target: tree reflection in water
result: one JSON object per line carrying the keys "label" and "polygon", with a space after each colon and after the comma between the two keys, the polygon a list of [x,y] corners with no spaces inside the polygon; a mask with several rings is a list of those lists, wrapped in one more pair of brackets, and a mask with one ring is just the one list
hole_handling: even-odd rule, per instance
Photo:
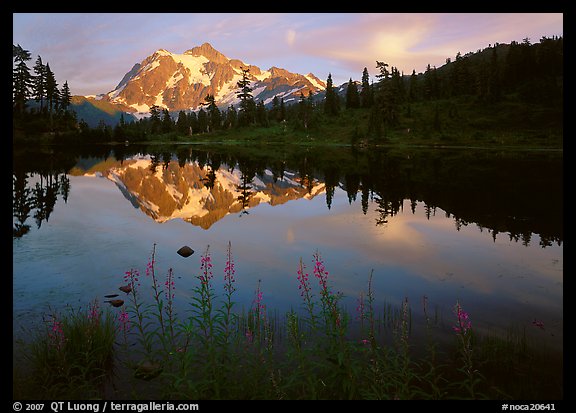
{"label": "tree reflection in water", "polygon": [[[60,147],[51,150],[14,148],[13,183],[13,237],[21,237],[30,231],[32,218],[38,230],[48,220],[59,199],[66,203],[71,189],[69,175],[126,166],[126,161],[136,156],[149,155],[149,177],[160,174],[183,175],[183,169],[194,163],[202,170],[198,185],[187,183],[190,187],[206,189],[217,198],[240,203],[240,214],[246,214],[250,208],[258,204],[256,180],[270,188],[270,194],[277,195],[290,183],[297,182],[302,190],[297,196],[312,196],[315,186],[322,185],[327,208],[331,209],[336,187],[345,191],[350,204],[359,202],[364,216],[372,202],[378,214],[374,225],[385,226],[389,219],[400,212],[406,199],[410,201],[410,208],[413,215],[419,202],[423,203],[428,220],[439,208],[454,219],[456,229],[475,223],[480,231],[488,230],[495,241],[497,234],[507,233],[510,239],[528,245],[534,234],[538,234],[541,246],[561,245],[563,238],[563,161],[561,152],[511,152],[487,150],[409,149],[374,149],[362,150],[352,147],[337,147],[265,146],[256,148],[218,145],[210,147],[171,145],[149,147],[136,145]],[[235,172],[241,172],[235,186],[235,199],[226,198],[221,192],[215,194],[219,171]],[[269,201],[273,205],[285,202],[274,199]],[[213,220],[221,219],[226,213],[219,213]]]}

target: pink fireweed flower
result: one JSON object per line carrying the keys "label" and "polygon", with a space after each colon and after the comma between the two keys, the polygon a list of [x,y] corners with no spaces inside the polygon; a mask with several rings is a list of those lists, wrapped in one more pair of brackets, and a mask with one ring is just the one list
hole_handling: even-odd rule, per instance
{"label": "pink fireweed flower", "polygon": [[151,260],[147,263],[146,270],[146,275],[147,277],[151,274],[154,269],[155,260]]}
{"label": "pink fireweed flower", "polygon": [[61,350],[63,347],[65,339],[62,326],[62,322],[58,321],[54,315],[52,318],[52,323],[48,335],[50,344],[56,348],[57,350]]}
{"label": "pink fireweed flower", "polygon": [[141,285],[139,281],[139,279],[140,275],[138,270],[136,269],[132,269],[130,270],[125,272],[124,278],[124,282],[128,284],[131,288],[133,293],[135,293],[136,287]]}
{"label": "pink fireweed flower", "polygon": [[94,299],[89,305],[88,319],[92,322],[97,326],[99,325],[100,317],[99,304],[97,299]]}
{"label": "pink fireweed flower", "polygon": [[259,291],[257,294],[257,296],[255,302],[257,308],[261,310],[265,308],[265,306],[266,305],[262,304],[263,294],[263,292]]}
{"label": "pink fireweed flower", "polygon": [[203,285],[208,285],[210,280],[213,278],[211,258],[208,247],[206,251],[201,257],[201,270],[202,274],[198,277]]}
{"label": "pink fireweed flower", "polygon": [[233,258],[231,253],[230,246],[229,246],[227,255],[227,259],[224,270],[224,279],[225,283],[224,288],[227,293],[231,294],[235,291],[235,287],[232,285],[235,281],[235,268]]}
{"label": "pink fireweed flower", "polygon": [[263,303],[263,293],[260,288],[260,280],[258,280],[258,282],[255,299],[253,300],[252,307],[256,313],[258,318],[264,320],[265,318],[265,311],[266,307]]}
{"label": "pink fireweed flower", "polygon": [[146,269],[146,274],[147,278],[150,274],[154,275],[155,257],[155,248],[156,244],[155,243],[147,264]]}
{"label": "pink fireweed flower", "polygon": [[454,308],[454,312],[457,317],[457,325],[452,327],[455,332],[464,335],[471,329],[471,323],[468,313],[463,311],[461,306],[458,301]]}
{"label": "pink fireweed flower", "polygon": [[166,289],[165,290],[165,295],[166,299],[170,302],[174,299],[175,295],[174,293],[175,287],[173,272],[172,268],[169,268],[166,279],[165,284]]}
{"label": "pink fireweed flower", "polygon": [[301,296],[304,297],[308,296],[311,290],[311,286],[309,280],[309,274],[304,272],[304,266],[301,262],[301,264],[297,272],[298,275],[297,278],[299,282],[299,290],[301,290]]}
{"label": "pink fireweed flower", "polygon": [[130,322],[129,315],[124,308],[120,313],[118,317],[119,323],[119,330],[125,333],[129,331],[130,329]]}
{"label": "pink fireweed flower", "polygon": [[541,321],[534,319],[532,322],[533,325],[540,328],[540,329],[544,329],[544,323]]}
{"label": "pink fireweed flower", "polygon": [[328,273],[325,269],[324,263],[321,259],[320,255],[317,251],[313,256],[315,261],[313,272],[316,277],[319,281],[321,287],[324,292],[328,292],[327,279],[328,281]]}

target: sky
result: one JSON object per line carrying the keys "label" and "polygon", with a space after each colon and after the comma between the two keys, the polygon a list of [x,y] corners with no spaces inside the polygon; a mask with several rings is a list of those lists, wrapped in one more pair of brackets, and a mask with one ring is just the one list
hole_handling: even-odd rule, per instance
{"label": "sky", "polygon": [[30,51],[32,59],[27,63],[31,69],[39,55],[54,73],[60,87],[67,81],[73,95],[92,95],[111,92],[131,68],[160,48],[178,54],[207,42],[229,58],[235,58],[264,70],[274,66],[302,74],[312,73],[325,82],[330,73],[335,85],[361,78],[363,69],[367,68],[371,80],[376,80],[376,61],[382,61],[406,74],[423,72],[428,64],[439,67],[458,53],[474,52],[495,43],[508,43],[528,38],[536,44],[542,36],[563,36],[563,13],[140,13],[13,13],[13,44]]}

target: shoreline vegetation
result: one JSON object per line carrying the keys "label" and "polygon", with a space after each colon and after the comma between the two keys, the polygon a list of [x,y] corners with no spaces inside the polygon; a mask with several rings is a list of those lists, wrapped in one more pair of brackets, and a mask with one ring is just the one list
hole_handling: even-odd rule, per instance
{"label": "shoreline vegetation", "polygon": [[[439,131],[423,128],[398,127],[391,128],[378,137],[370,137],[367,133],[370,110],[358,108],[341,113],[338,118],[324,118],[313,128],[302,130],[295,126],[289,127],[278,122],[271,122],[266,126],[255,125],[195,134],[184,134],[177,132],[139,134],[135,135],[125,134],[117,135],[109,128],[87,132],[71,131],[36,134],[24,134],[15,130],[13,136],[13,144],[61,145],[106,144],[114,145],[137,144],[152,144],[259,145],[289,145],[322,146],[333,145],[363,148],[379,147],[472,148],[528,150],[563,150],[563,131],[561,119],[554,125],[526,127],[525,120],[531,117],[530,112],[524,114],[525,119],[507,127],[501,127],[495,122],[490,126],[479,128],[469,125],[478,121],[473,119],[463,123],[457,120],[446,121],[445,126]],[[474,105],[470,105],[468,118],[476,116]],[[422,113],[431,110],[422,104]]]}
{"label": "shoreline vegetation", "polygon": [[[199,270],[190,269],[196,281],[191,291],[177,293],[179,275],[170,268],[163,275],[156,269],[156,248],[154,244],[144,271],[131,267],[118,282],[120,295],[103,301],[95,297],[84,310],[68,308],[66,313],[51,311],[43,321],[45,328],[30,332],[31,342],[21,344],[14,354],[13,395],[14,399],[286,399],[459,399],[554,400],[563,398],[563,357],[528,339],[525,331],[512,329],[504,336],[477,333],[474,314],[466,313],[466,303],[455,301],[451,314],[438,315],[424,296],[414,301],[406,296],[397,308],[385,304],[383,309],[371,286],[373,273],[367,274],[366,287],[357,299],[357,308],[351,312],[341,305],[342,294],[333,290],[328,269],[317,250],[311,263],[301,258],[294,279],[294,293],[300,295],[300,307],[280,316],[266,300],[265,280],[258,280],[249,309],[239,307],[234,294],[238,285],[231,244],[228,243],[224,266],[214,267],[209,246],[201,253]],[[176,302],[182,298],[188,302],[188,310],[178,312]],[[417,316],[424,320],[420,325],[414,322]]]}

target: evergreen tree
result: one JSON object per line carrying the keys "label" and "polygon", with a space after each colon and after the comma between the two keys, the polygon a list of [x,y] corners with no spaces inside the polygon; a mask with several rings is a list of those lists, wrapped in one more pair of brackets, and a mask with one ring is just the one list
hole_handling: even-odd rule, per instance
{"label": "evergreen tree", "polygon": [[282,99],[281,97],[280,103],[279,118],[278,118],[280,122],[285,120],[286,118],[286,110],[283,97]]}
{"label": "evergreen tree", "polygon": [[40,102],[40,112],[43,112],[44,106],[44,101],[46,94],[46,69],[44,65],[40,56],[38,56],[34,67],[33,68],[35,74],[34,78],[33,87],[34,95],[36,102]]}
{"label": "evergreen tree", "polygon": [[60,92],[60,108],[62,112],[61,115],[61,120],[63,128],[66,130],[76,125],[76,112],[69,110],[71,103],[72,98],[70,90],[66,80]]}
{"label": "evergreen tree", "polygon": [[418,100],[419,93],[418,88],[418,79],[415,70],[413,70],[409,80],[408,97],[408,101],[411,102]]}
{"label": "evergreen tree", "polygon": [[208,94],[205,98],[203,105],[207,107],[208,126],[210,130],[216,130],[220,128],[221,120],[221,114],[216,104],[214,95]]}
{"label": "evergreen tree", "polygon": [[269,113],[269,117],[274,120],[279,121],[280,121],[279,117],[280,109],[280,102],[277,95],[275,95],[272,101],[272,107]]}
{"label": "evergreen tree", "polygon": [[58,85],[56,81],[54,73],[52,72],[48,63],[47,63],[45,68],[46,74],[46,96],[50,117],[52,120],[52,115],[54,110],[58,109],[59,99],[59,94]]}
{"label": "evergreen tree", "polygon": [[261,126],[268,126],[268,114],[263,101],[261,99],[256,105],[256,122]]}
{"label": "evergreen tree", "polygon": [[330,73],[329,73],[326,84],[324,106],[324,111],[327,115],[334,116],[339,113],[339,100],[335,90],[334,90],[332,78]]}
{"label": "evergreen tree", "polygon": [[125,137],[126,129],[126,125],[124,117],[124,113],[121,113],[119,122],[116,124],[113,130],[113,135],[114,139],[118,141],[124,139]]}
{"label": "evergreen tree", "polygon": [[162,133],[167,133],[171,132],[173,127],[173,123],[169,112],[167,108],[162,109],[162,123],[161,130],[162,128]]}
{"label": "evergreen tree", "polygon": [[399,115],[399,109],[402,97],[401,80],[400,74],[397,68],[393,67],[388,71],[389,64],[383,62],[377,61],[377,67],[381,72],[376,76],[379,80],[374,106],[378,112],[384,124],[391,126],[397,126]]}
{"label": "evergreen tree", "polygon": [[301,92],[300,97],[298,104],[298,108],[297,115],[299,123],[306,130],[308,129],[311,117],[312,108],[310,100],[306,99],[306,98],[303,92]]}
{"label": "evergreen tree", "polygon": [[232,105],[230,105],[227,110],[226,115],[226,121],[225,119],[226,128],[231,129],[231,128],[235,128],[237,125],[237,113],[235,109]]}
{"label": "evergreen tree", "polygon": [[350,77],[348,84],[346,92],[346,109],[352,108],[356,108],[360,107],[360,97],[356,83]]}
{"label": "evergreen tree", "polygon": [[13,57],[15,66],[13,69],[13,105],[15,112],[22,116],[26,107],[26,102],[30,96],[30,87],[31,89],[33,79],[26,62],[30,60],[31,58],[30,52],[24,49],[20,45],[14,46],[13,44]]}
{"label": "evergreen tree", "polygon": [[179,135],[180,135],[184,136],[189,135],[189,127],[188,118],[186,114],[182,109],[180,112],[179,110],[178,117],[176,123],[176,129]]}
{"label": "evergreen tree", "polygon": [[457,96],[469,94],[471,93],[471,85],[473,84],[469,66],[469,59],[466,57],[462,57],[461,53],[457,52],[455,61],[451,65],[452,69],[450,79],[450,83],[452,87],[452,95]]}
{"label": "evergreen tree", "polygon": [[238,123],[242,126],[248,125],[254,122],[255,114],[255,104],[253,96],[251,92],[253,90],[250,86],[249,73],[250,69],[241,67],[242,73],[242,79],[237,82],[237,86],[239,90],[236,94],[240,101],[238,119]]}
{"label": "evergreen tree", "polygon": [[362,74],[361,89],[360,93],[361,103],[362,108],[370,108],[373,103],[373,95],[368,72],[367,68],[365,67]]}
{"label": "evergreen tree", "polygon": [[431,67],[429,63],[424,74],[424,86],[423,95],[424,99],[428,100],[437,99],[439,96],[439,90],[438,79],[436,71],[436,67]]}
{"label": "evergreen tree", "polygon": [[197,133],[199,132],[198,121],[196,112],[193,111],[188,114],[188,121],[189,129],[191,134]]}
{"label": "evergreen tree", "polygon": [[69,106],[70,106],[72,97],[71,94],[67,81],[66,80],[60,92],[60,107],[63,111],[67,111]]}
{"label": "evergreen tree", "polygon": [[206,112],[203,108],[200,108],[197,115],[198,125],[198,129],[200,133],[203,133],[208,131],[209,125],[208,120],[208,116]]}
{"label": "evergreen tree", "polygon": [[159,106],[154,104],[150,107],[149,111],[151,116],[149,117],[150,130],[152,134],[156,134],[160,132],[162,120],[161,119],[161,110]]}

